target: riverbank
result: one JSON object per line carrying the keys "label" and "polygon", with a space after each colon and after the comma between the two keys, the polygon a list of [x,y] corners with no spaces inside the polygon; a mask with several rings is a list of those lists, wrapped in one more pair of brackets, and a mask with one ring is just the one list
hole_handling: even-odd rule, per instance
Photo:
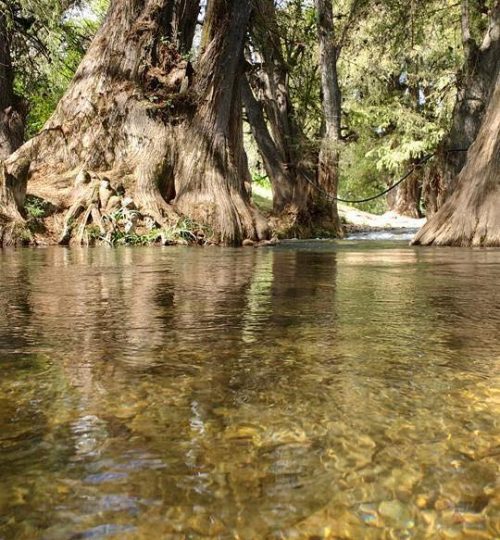
{"label": "riverbank", "polygon": [[[363,233],[391,231],[395,232],[416,231],[420,229],[425,223],[426,219],[416,219],[399,215],[393,212],[387,212],[382,215],[373,214],[359,210],[343,203],[338,203],[338,211],[347,235],[355,233]],[[270,213],[272,208],[272,194],[270,189],[256,184],[252,187],[254,203],[265,213]]]}
{"label": "riverbank", "polygon": [[[140,213],[131,199],[125,199],[112,211],[108,211],[104,216],[97,212],[97,207],[92,203],[84,212],[82,206],[72,208],[64,217],[52,203],[34,195],[28,195],[25,206],[26,221],[11,229],[7,237],[12,239],[5,244],[19,244],[36,246],[45,245],[68,244],[72,241],[85,245],[149,245],[153,244],[172,245],[203,245],[216,243],[211,230],[186,218],[182,218],[166,227],[158,228],[151,225],[151,218]],[[372,235],[376,233],[413,236],[425,223],[425,219],[420,220],[399,216],[391,211],[381,216],[362,211],[345,204],[339,204],[338,209],[347,238],[361,234]],[[255,184],[252,190],[253,201],[264,216],[270,217],[272,212],[272,193],[270,187]],[[278,242],[278,235],[273,235],[271,239],[258,242],[251,240],[244,240],[243,246],[271,245]],[[77,221],[77,216],[83,212],[83,220]]]}

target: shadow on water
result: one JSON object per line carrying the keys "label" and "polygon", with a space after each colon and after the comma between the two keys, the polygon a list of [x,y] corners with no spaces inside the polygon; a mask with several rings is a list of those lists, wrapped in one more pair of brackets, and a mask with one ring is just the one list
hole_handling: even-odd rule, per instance
{"label": "shadow on water", "polygon": [[272,249],[57,249],[5,251],[0,258],[0,538],[40,539],[114,538],[127,539],[174,538],[498,538],[500,505],[495,489],[498,468],[499,356],[500,344],[499,251],[412,249],[400,242],[291,242]]}

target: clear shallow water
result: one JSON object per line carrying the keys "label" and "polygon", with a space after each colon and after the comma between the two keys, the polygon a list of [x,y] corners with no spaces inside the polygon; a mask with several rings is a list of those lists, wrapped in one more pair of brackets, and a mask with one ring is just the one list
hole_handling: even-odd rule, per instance
{"label": "clear shallow water", "polygon": [[293,243],[270,249],[56,249],[5,251],[0,254],[0,534],[2,539],[229,539],[368,539],[445,538],[487,539],[500,538],[500,499],[497,481],[500,461],[500,251],[412,249],[398,242]]}

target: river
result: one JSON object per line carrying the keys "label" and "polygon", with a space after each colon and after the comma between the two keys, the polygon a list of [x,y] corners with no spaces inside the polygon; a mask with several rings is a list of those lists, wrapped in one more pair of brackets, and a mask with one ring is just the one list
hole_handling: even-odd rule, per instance
{"label": "river", "polygon": [[500,537],[500,500],[497,483],[500,461],[500,250],[410,248],[406,242],[352,240],[341,242],[289,242],[273,248],[222,249],[218,248],[24,249],[0,252],[0,540],[151,539],[424,539],[492,539]]}

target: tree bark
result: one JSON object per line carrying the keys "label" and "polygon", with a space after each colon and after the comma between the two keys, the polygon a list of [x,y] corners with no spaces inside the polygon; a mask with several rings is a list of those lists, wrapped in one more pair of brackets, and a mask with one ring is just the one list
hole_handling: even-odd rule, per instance
{"label": "tree bark", "polygon": [[[320,60],[319,64],[321,76],[322,94],[322,101],[324,116],[325,128],[319,156],[318,183],[322,191],[329,194],[333,197],[337,197],[341,134],[341,93],[338,76],[337,67],[339,52],[335,43],[335,31],[333,21],[333,9],[331,0],[316,0],[318,36],[320,51]],[[323,212],[327,218],[328,226],[332,228],[337,235],[342,235],[342,229],[338,213],[336,201],[324,200],[320,197],[318,203],[323,208]]]}
{"label": "tree bark", "polygon": [[310,188],[304,176],[314,177],[314,170],[309,166],[313,161],[304,156],[298,158],[304,143],[295,119],[295,112],[289,96],[288,85],[288,69],[282,53],[275,5],[272,0],[257,0],[251,32],[254,43],[261,58],[261,64],[247,73],[249,88],[243,95],[249,122],[273,188],[273,213],[271,221],[280,236],[288,237],[292,236],[306,237],[312,234],[313,226],[308,206]]}
{"label": "tree bark", "polygon": [[420,202],[422,190],[422,180],[416,171],[402,184],[388,194],[387,201],[389,210],[399,215],[414,218],[421,218],[422,214],[420,210]]}
{"label": "tree bark", "polygon": [[13,89],[14,75],[11,59],[10,50],[10,37],[7,25],[7,17],[5,13],[0,12],[0,159],[5,159],[22,144],[24,133],[24,116],[20,101],[15,94]]}
{"label": "tree bark", "polygon": [[60,211],[67,211],[59,240],[66,244],[73,236],[77,226],[81,232],[89,222],[105,230],[113,212],[127,201],[129,207],[137,209],[145,220],[153,221],[157,226],[170,225],[182,216],[212,230],[214,242],[237,243],[248,237],[254,239],[265,236],[265,226],[250,204],[244,185],[249,175],[242,144],[241,109],[239,90],[239,68],[250,7],[247,1],[240,0],[228,11],[225,0],[214,0],[209,9],[215,24],[207,26],[209,44],[201,58],[196,73],[180,51],[190,51],[198,11],[192,0],[113,0],[103,25],[95,37],[70,86],[40,134],[23,146],[6,161],[3,168],[3,195],[0,199],[4,221],[20,221],[28,180],[31,193],[49,201]]}
{"label": "tree bark", "polygon": [[200,13],[200,0],[183,0],[174,4],[174,16],[172,22],[172,35],[177,48],[181,54],[186,54],[190,53],[192,47],[198,21],[198,17]]}
{"label": "tree bark", "polygon": [[330,207],[317,203],[321,199],[320,192],[316,188],[318,154],[300,130],[295,111],[289,95],[288,85],[289,73],[281,48],[279,26],[277,22],[274,2],[270,0],[258,0],[251,32],[254,44],[261,58],[261,63],[254,64],[253,69],[247,73],[250,86],[243,94],[245,107],[252,130],[273,188],[273,215],[271,221],[280,236],[310,237],[320,234],[336,235],[338,231],[337,222],[331,223]]}
{"label": "tree bark", "polygon": [[439,165],[424,187],[425,205],[430,215],[441,207],[451,195],[456,187],[456,181],[460,172],[464,166],[467,158],[467,151],[475,140],[480,128],[482,120],[495,86],[496,74],[500,64],[500,1],[496,1],[491,11],[491,18],[489,26],[481,45],[477,44],[471,36],[469,25],[469,11],[468,0],[462,0],[462,38],[465,57],[464,65],[459,76],[457,100],[453,111],[451,131],[438,149]]}
{"label": "tree bark", "polygon": [[476,246],[500,246],[500,73],[497,69],[495,81],[496,85],[478,135],[467,155],[466,163],[456,181],[457,186],[453,194],[440,210],[435,214],[419,232],[414,240],[413,244],[430,245]]}
{"label": "tree bark", "polygon": [[287,164],[271,135],[269,131],[262,107],[260,103],[255,97],[246,77],[242,80],[242,97],[249,125],[263,160],[265,169],[268,175],[272,180],[271,184],[273,195],[273,210],[276,215],[282,214],[286,207],[286,201],[292,201],[294,185],[289,176],[290,172],[287,167]]}
{"label": "tree bark", "polygon": [[184,131],[182,142],[183,150],[179,156],[179,165],[176,175],[176,193],[175,206],[180,212],[212,227],[223,244],[238,244],[247,239],[264,239],[268,235],[267,224],[250,202],[250,194],[244,184],[251,180],[243,144],[243,133],[241,95],[244,44],[251,11],[250,0],[235,0],[229,4],[224,0],[212,0],[208,6],[202,41],[204,50],[199,61],[197,79],[195,90],[200,104]]}
{"label": "tree bark", "polygon": [[297,237],[306,238],[314,234],[314,224],[309,210],[310,204],[311,187],[306,181],[306,175],[309,174],[312,180],[313,174],[304,163],[300,163],[287,161],[282,148],[280,149],[269,131],[261,102],[257,100],[246,78],[242,85],[242,95],[248,121],[262,158],[266,172],[271,181],[273,197],[273,209],[271,221],[274,230],[280,237]]}

